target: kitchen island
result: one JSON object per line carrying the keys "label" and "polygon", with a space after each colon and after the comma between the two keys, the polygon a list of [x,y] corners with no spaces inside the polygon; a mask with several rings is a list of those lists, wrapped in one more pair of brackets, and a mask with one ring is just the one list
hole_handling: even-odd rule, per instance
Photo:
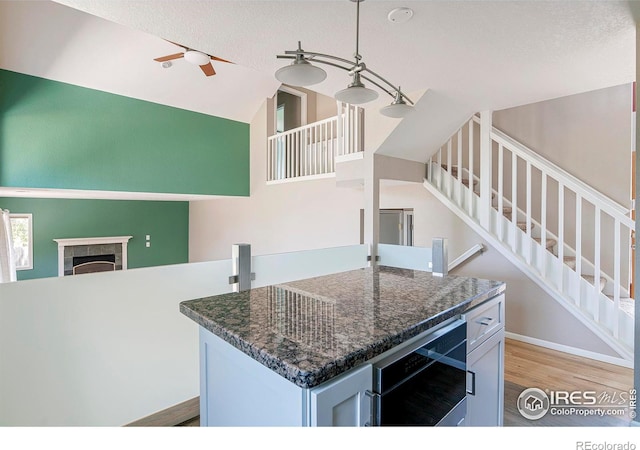
{"label": "kitchen island", "polygon": [[[364,424],[368,415],[364,388],[371,385],[371,362],[427,332],[442,326],[503,293],[506,287],[503,282],[453,276],[437,277],[427,272],[377,266],[240,292],[187,301],[180,303],[180,311],[200,325],[201,415],[201,425],[240,425],[317,425],[341,423]],[[346,395],[344,400],[328,408],[325,401],[334,403]]]}

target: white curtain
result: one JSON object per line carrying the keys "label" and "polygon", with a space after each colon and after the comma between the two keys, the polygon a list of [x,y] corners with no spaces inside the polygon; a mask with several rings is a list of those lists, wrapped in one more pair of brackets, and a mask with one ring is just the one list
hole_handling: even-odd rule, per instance
{"label": "white curtain", "polygon": [[0,210],[1,215],[0,228],[0,283],[17,281],[15,261],[13,255],[13,245],[10,219],[8,210]]}

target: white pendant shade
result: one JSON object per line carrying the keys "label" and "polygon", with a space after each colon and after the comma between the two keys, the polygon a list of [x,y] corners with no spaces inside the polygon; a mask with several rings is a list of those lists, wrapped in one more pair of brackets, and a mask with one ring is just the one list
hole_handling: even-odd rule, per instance
{"label": "white pendant shade", "polygon": [[296,86],[307,86],[319,83],[325,79],[327,75],[324,70],[311,64],[303,60],[301,61],[295,61],[290,65],[281,68],[276,71],[275,76],[277,80],[283,83]]}
{"label": "white pendant shade", "polygon": [[413,110],[413,107],[408,105],[404,103],[393,103],[384,107],[380,109],[380,113],[388,117],[397,118],[403,118]]}
{"label": "white pendant shade", "polygon": [[192,50],[189,50],[184,53],[184,59],[188,61],[189,63],[201,66],[210,63],[210,56],[201,52]]}
{"label": "white pendant shade", "polygon": [[335,99],[342,102],[352,104],[359,104],[366,103],[370,101],[374,100],[378,97],[378,93],[376,91],[367,88],[363,86],[351,86],[337,92],[334,96]]}
{"label": "white pendant shade", "polygon": [[[349,104],[356,105],[365,103],[375,100],[379,95],[377,91],[365,87],[361,80],[361,77],[395,98],[391,105],[383,108],[382,114],[391,117],[403,117],[413,109],[404,102],[405,98],[412,104],[414,103],[400,92],[400,86],[396,87],[370,69],[365,65],[359,52],[359,43],[360,3],[365,0],[350,0],[356,4],[356,37],[354,59],[353,63],[346,59],[328,54],[306,51],[302,49],[301,41],[298,41],[298,50],[286,51],[284,55],[278,55],[278,58],[295,58],[290,65],[278,69],[275,74],[276,79],[282,83],[297,86],[306,86],[318,83],[324,80],[327,75],[325,71],[311,64],[326,64],[347,71],[352,78],[352,82],[346,88],[335,93],[334,98],[338,101]],[[396,21],[408,20],[414,12],[408,8],[396,8],[389,16],[389,20]],[[381,84],[389,86],[391,91],[381,86]],[[392,91],[396,92],[395,96]]]}

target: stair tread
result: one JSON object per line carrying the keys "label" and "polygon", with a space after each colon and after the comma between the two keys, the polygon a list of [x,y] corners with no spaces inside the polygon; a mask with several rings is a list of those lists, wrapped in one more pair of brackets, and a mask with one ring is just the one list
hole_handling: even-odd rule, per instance
{"label": "stair tread", "polygon": [[[595,284],[595,276],[591,275],[587,275],[583,274],[582,277],[584,279],[591,284]],[[600,284],[599,282],[600,288],[601,293],[606,284],[606,278],[602,277],[600,277]]]}
{"label": "stair tread", "polygon": [[563,257],[563,262],[572,269],[575,269],[576,267],[576,260],[575,256],[567,256]]}
{"label": "stair tread", "polygon": [[[546,244],[547,248],[554,246],[558,242],[554,239],[548,238],[546,240]],[[540,244],[541,244],[541,238],[533,238],[534,240]]]}
{"label": "stair tread", "polygon": [[[635,301],[633,298],[625,297],[620,297],[619,302],[619,306],[621,310],[633,318],[635,315]],[[606,295],[613,301],[614,299],[614,295]]]}
{"label": "stair tread", "polygon": [[[526,231],[527,226],[527,222],[525,221],[519,221],[518,220],[517,225],[522,231]],[[531,228],[532,230],[535,226],[535,224],[531,223]]]}

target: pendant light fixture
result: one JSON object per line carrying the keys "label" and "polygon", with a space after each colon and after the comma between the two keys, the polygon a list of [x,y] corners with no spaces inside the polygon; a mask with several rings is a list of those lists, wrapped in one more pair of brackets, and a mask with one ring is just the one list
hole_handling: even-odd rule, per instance
{"label": "pendant light fixture", "polygon": [[298,42],[298,50],[286,51],[284,55],[277,55],[277,58],[293,59],[291,64],[277,70],[275,74],[276,78],[283,83],[296,86],[309,86],[323,81],[326,77],[326,72],[312,63],[324,64],[346,70],[351,78],[351,82],[346,88],[339,91],[334,95],[335,99],[344,103],[361,104],[375,100],[378,96],[378,92],[367,87],[362,80],[369,82],[389,95],[394,99],[390,105],[386,106],[380,110],[381,114],[390,117],[399,118],[403,117],[413,109],[413,103],[401,90],[370,69],[361,61],[362,57],[359,53],[359,27],[360,5],[363,0],[349,0],[356,3],[356,41],[354,57],[354,61],[326,54],[306,51],[301,48],[302,43]]}

